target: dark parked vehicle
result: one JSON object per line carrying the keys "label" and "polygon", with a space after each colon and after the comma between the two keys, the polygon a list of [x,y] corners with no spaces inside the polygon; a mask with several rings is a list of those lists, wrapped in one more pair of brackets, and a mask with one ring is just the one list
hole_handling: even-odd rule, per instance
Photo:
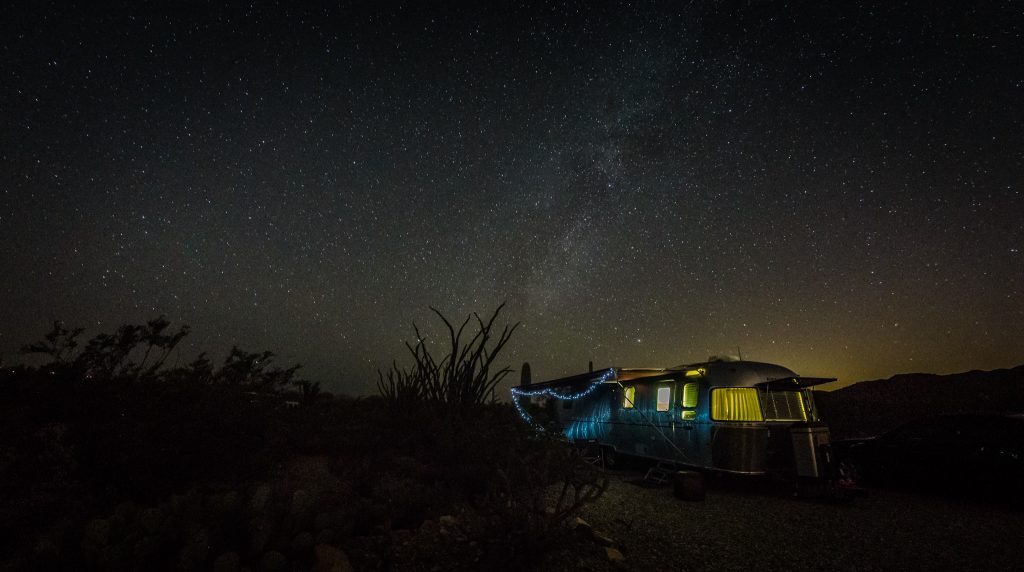
{"label": "dark parked vehicle", "polygon": [[889,486],[957,496],[979,497],[1019,507],[1024,505],[1024,414],[978,414],[937,415],[916,420],[875,438],[842,440],[833,443],[833,451],[842,475],[863,484],[874,486]]}

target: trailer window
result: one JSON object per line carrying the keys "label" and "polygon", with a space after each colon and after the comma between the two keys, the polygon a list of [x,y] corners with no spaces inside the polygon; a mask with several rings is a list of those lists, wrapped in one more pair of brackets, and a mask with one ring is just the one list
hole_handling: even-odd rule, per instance
{"label": "trailer window", "polygon": [[763,421],[763,417],[757,391],[755,388],[716,388],[711,391],[711,416],[713,420],[724,421]]}
{"label": "trailer window", "polygon": [[682,395],[682,407],[687,408],[694,408],[697,406],[698,394],[698,383],[694,382],[684,384]]}
{"label": "trailer window", "polygon": [[802,392],[796,391],[768,391],[761,394],[765,419],[769,421],[807,421],[807,409],[804,402]]}
{"label": "trailer window", "polygon": [[627,386],[623,388],[624,390],[624,394],[623,403],[622,407],[628,409],[634,407],[635,397],[635,386]]}
{"label": "trailer window", "polygon": [[680,416],[684,420],[692,420],[696,418],[696,413],[695,409],[698,401],[698,393],[699,385],[695,382],[690,382],[683,385],[681,401],[681,405],[683,409]]}
{"label": "trailer window", "polygon": [[669,410],[671,393],[671,387],[659,387],[657,393],[657,401],[656,410],[660,412],[664,412]]}

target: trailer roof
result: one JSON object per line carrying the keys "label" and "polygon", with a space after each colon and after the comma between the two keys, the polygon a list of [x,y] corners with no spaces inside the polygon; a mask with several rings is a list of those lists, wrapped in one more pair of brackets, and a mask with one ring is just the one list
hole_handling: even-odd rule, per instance
{"label": "trailer roof", "polygon": [[764,387],[773,390],[788,388],[793,389],[812,386],[836,380],[832,378],[820,378],[802,377],[787,368],[775,364],[747,361],[716,360],[665,368],[640,368],[612,367],[516,387],[522,390],[567,387],[592,383],[605,378],[604,383],[614,383],[667,376],[689,377],[693,375],[706,376],[714,386]]}

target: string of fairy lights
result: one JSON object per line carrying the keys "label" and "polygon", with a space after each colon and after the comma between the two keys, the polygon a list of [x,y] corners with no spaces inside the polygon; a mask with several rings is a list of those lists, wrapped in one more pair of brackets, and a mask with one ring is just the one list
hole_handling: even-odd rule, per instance
{"label": "string of fairy lights", "polygon": [[610,368],[597,379],[584,389],[578,392],[569,394],[561,393],[551,388],[547,388],[532,390],[525,390],[515,387],[511,388],[512,402],[521,417],[529,424],[536,427],[541,430],[544,430],[542,426],[535,422],[519,401],[519,397],[534,397],[543,395],[547,395],[560,400],[576,400],[587,396],[595,391],[597,387],[604,383],[612,377],[615,372],[614,368]]}

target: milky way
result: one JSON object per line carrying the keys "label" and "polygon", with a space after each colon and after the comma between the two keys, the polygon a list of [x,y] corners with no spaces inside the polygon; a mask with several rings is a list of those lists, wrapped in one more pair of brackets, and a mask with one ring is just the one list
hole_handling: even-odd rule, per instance
{"label": "milky way", "polygon": [[370,393],[376,368],[401,355],[413,321],[431,325],[430,305],[456,319],[507,302],[506,317],[524,323],[508,348],[507,363],[531,362],[535,377],[546,378],[608,365],[665,366],[731,353],[849,382],[903,372],[1005,367],[1024,363],[1024,137],[1024,41],[1020,7],[1009,3],[950,8],[839,1],[795,3],[691,3],[682,7],[559,5],[461,8],[334,6],[227,7],[197,3],[79,7],[37,2],[5,9],[0,19],[0,253],[0,346],[5,362],[17,361],[16,348],[41,336],[54,318],[98,332],[161,315],[194,329],[180,360],[204,349],[222,355],[234,343],[252,351],[272,349],[335,392]]}

